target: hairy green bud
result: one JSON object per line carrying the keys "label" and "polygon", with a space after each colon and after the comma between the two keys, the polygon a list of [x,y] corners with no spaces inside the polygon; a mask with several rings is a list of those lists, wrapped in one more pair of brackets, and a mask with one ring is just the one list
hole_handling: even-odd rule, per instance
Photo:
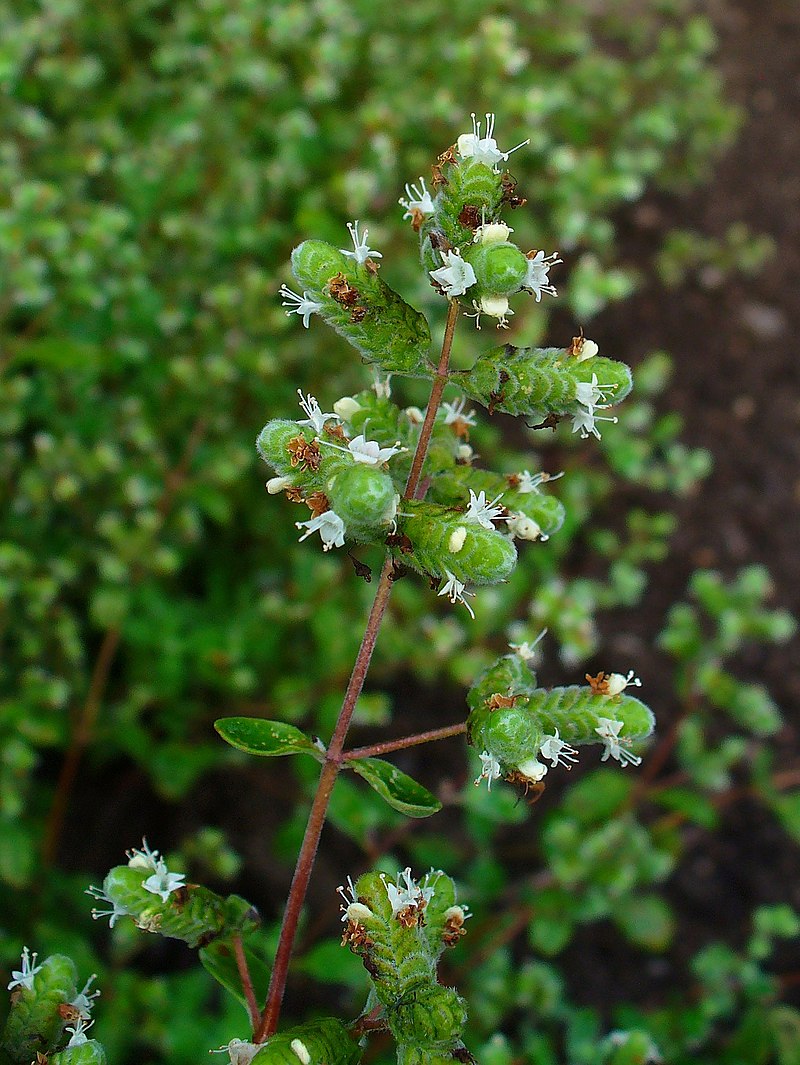
{"label": "hairy green bud", "polygon": [[571,354],[570,349],[550,348],[515,348],[511,344],[491,349],[480,356],[470,370],[457,373],[454,378],[466,394],[490,410],[531,417],[577,415],[582,405],[580,385],[591,386],[593,379],[599,391],[594,405],[598,407],[618,403],[628,395],[632,387],[630,368],[622,362],[598,356],[581,360]]}
{"label": "hairy green bud", "polygon": [[363,465],[355,465],[337,472],[326,484],[326,493],[332,508],[344,522],[348,537],[364,542],[372,541],[385,534],[385,528],[396,513],[398,496],[391,476],[383,470]]}
{"label": "hairy green bud", "polygon": [[449,573],[462,583],[485,585],[502,582],[510,576],[516,562],[516,551],[512,542],[495,528],[487,528],[466,519],[463,513],[437,504],[420,501],[403,500],[398,515],[398,534],[406,539],[401,540],[399,557],[402,562],[436,578],[443,578]]}
{"label": "hairy green bud", "polygon": [[361,1049],[341,1021],[334,1018],[320,1018],[273,1035],[253,1057],[251,1065],[345,1065],[355,1065],[361,1058]]}
{"label": "hairy green bud", "polygon": [[429,327],[424,316],[409,305],[378,276],[376,263],[368,257],[364,263],[356,261],[323,240],[307,240],[292,252],[292,269],[296,278],[315,298],[322,318],[354,346],[368,362],[378,365],[387,372],[430,377],[431,369],[428,360],[431,342]]}
{"label": "hairy green bud", "polygon": [[62,1040],[68,1016],[63,1011],[77,996],[77,973],[73,961],[65,955],[56,954],[48,957],[35,969],[32,978],[13,989],[11,1007],[0,1047],[15,1065],[29,1065],[38,1053],[48,1055]]}
{"label": "hairy green bud", "polygon": [[477,279],[476,286],[469,290],[469,296],[474,299],[486,295],[506,296],[520,291],[526,278],[528,270],[528,259],[516,245],[506,240],[496,243],[476,244],[465,250],[463,254],[465,260],[471,264]]}

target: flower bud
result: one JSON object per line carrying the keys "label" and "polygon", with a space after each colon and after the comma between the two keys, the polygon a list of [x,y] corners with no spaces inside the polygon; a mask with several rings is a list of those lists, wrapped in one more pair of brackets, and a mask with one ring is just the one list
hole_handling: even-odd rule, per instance
{"label": "flower bud", "polygon": [[[467,249],[463,257],[472,265],[477,281],[477,288],[468,295],[472,297],[484,295],[507,296],[520,291],[528,271],[528,259],[514,243],[506,242],[480,243]],[[487,314],[492,312],[486,309]]]}
{"label": "flower bud", "polygon": [[333,509],[343,521],[349,537],[359,540],[377,539],[381,534],[381,527],[387,526],[395,516],[397,505],[397,493],[390,475],[381,469],[360,464],[339,471],[327,484],[326,493]]}

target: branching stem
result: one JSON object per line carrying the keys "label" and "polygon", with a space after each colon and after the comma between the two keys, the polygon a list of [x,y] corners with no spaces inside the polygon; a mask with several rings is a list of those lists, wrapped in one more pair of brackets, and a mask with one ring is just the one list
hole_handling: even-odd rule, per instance
{"label": "branching stem", "polygon": [[[357,700],[363,688],[371,658],[392,588],[393,559],[389,555],[384,563],[362,640],[317,785],[286,903],[266,1004],[254,1037],[257,1043],[263,1042],[277,1030],[295,936],[334,785],[343,761],[344,744]],[[440,359],[404,494],[405,499],[415,498],[435,419],[447,381],[450,355],[459,305],[452,299],[449,306]]]}
{"label": "branching stem", "polygon": [[343,760],[355,760],[369,757],[378,756],[414,746],[436,741],[458,735],[466,732],[466,722],[459,722],[452,725],[430,730],[409,736],[352,749],[343,753]]}

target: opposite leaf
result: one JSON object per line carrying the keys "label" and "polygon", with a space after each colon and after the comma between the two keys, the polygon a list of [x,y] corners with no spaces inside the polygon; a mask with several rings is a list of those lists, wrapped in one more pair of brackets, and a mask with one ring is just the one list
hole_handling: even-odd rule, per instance
{"label": "opposite leaf", "polygon": [[409,817],[424,818],[436,813],[441,809],[442,804],[436,797],[420,784],[388,762],[375,758],[351,759],[345,764],[363,778],[390,806]]}
{"label": "opposite leaf", "polygon": [[298,753],[309,754],[321,761],[321,752],[311,739],[293,725],[278,721],[257,718],[239,717],[218,719],[214,726],[219,735],[233,747],[253,755],[271,757]]}

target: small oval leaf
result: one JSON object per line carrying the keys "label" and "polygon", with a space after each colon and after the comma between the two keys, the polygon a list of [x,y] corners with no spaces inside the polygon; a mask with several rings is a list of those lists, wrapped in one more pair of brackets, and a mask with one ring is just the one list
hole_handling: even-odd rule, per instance
{"label": "small oval leaf", "polygon": [[308,736],[291,724],[266,719],[242,717],[233,717],[216,720],[214,727],[221,737],[232,746],[253,755],[271,757],[298,753],[309,754],[321,761],[323,753]]}
{"label": "small oval leaf", "polygon": [[440,811],[442,804],[436,797],[420,784],[388,762],[374,758],[351,759],[344,764],[360,776],[394,809],[410,817],[426,817]]}

